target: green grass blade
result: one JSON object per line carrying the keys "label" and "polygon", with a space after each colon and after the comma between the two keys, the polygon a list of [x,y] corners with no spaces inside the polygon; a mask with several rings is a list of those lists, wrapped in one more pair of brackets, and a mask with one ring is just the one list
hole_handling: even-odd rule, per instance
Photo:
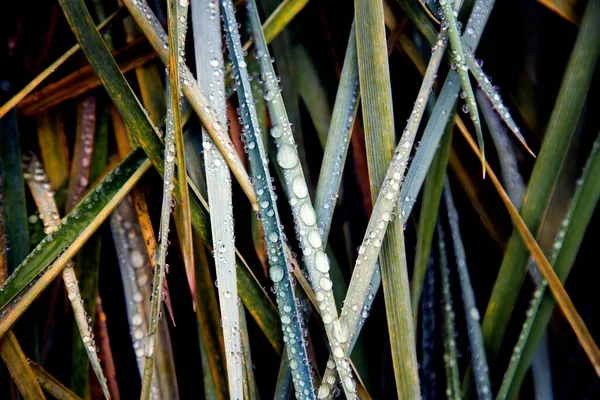
{"label": "green grass blade", "polygon": [[441,274],[442,306],[444,346],[444,364],[446,375],[446,395],[448,399],[461,399],[461,390],[460,386],[456,344],[455,337],[455,314],[453,310],[453,305],[450,282],[450,275],[443,228],[440,223],[437,224],[439,261]]}
{"label": "green grass blade", "polygon": [[411,287],[411,303],[414,317],[415,327],[417,322],[417,312],[418,308],[426,272],[430,256],[436,222],[442,193],[443,185],[449,158],[452,139],[452,132],[454,125],[452,122],[447,125],[446,130],[441,139],[439,147],[428,172],[423,191],[417,233],[417,241]]}
{"label": "green grass blade", "polygon": [[[540,152],[532,173],[520,214],[530,231],[536,234],[542,222],[545,213],[564,158],[587,94],[600,51],[600,3],[593,1],[588,4],[578,37],[575,43],[548,126]],[[513,232],[505,253],[504,258],[484,317],[483,328],[488,354],[492,360],[496,357],[507,325],[511,315],[521,286],[525,276],[529,253],[518,232]]]}
{"label": "green grass blade", "polygon": [[[316,225],[316,215],[308,194],[307,182],[296,147],[285,106],[283,101],[262,30],[259,17],[254,2],[250,0],[248,4],[248,10],[253,28],[255,43],[264,81],[264,94],[273,124],[270,132],[278,148],[276,159],[278,165],[283,171],[284,183],[293,214],[300,245],[303,250],[303,260],[309,275],[311,285],[316,294],[331,350],[335,355],[334,360],[346,395],[353,398],[356,387],[343,346],[345,341],[338,318],[338,313],[333,294],[331,277],[329,273],[330,261],[324,250],[322,237]],[[253,146],[251,141],[248,146]]]}
{"label": "green grass blade", "polygon": [[[217,276],[222,329],[224,339],[230,397],[244,398],[244,366],[242,349],[240,313],[238,309],[237,282],[236,269],[229,267],[235,263],[235,253],[231,177],[222,155],[218,151],[208,133],[203,130],[202,135],[204,153],[204,164],[209,204],[211,211],[211,225],[214,254]],[[221,44],[221,29],[219,19],[207,12],[211,4],[208,0],[201,0],[194,3],[192,11],[197,75],[200,88],[211,100],[211,106],[215,111],[215,119],[224,126],[227,124],[226,101],[224,94],[223,58]],[[219,6],[212,2],[215,14],[219,15]]]}
{"label": "green grass blade", "polygon": [[[23,351],[16,337],[11,330],[0,337],[0,355],[21,394],[27,398],[38,399],[43,399],[45,398]],[[0,284],[3,284],[8,274],[5,255],[3,249],[0,258]],[[3,231],[4,227],[0,222],[0,245],[4,246],[4,235]],[[0,212],[2,212],[3,205],[0,201]],[[2,188],[0,181],[0,190]]]}
{"label": "green grass blade", "polygon": [[26,293],[22,293],[21,299],[12,303],[10,308],[18,308],[3,313],[0,318],[0,337],[10,327],[39,293],[44,288],[60,273],[70,259],[108,216],[112,210],[150,166],[144,156],[142,151],[138,149],[116,167],[114,171],[106,177],[64,218],[60,222],[52,232],[48,234],[9,277],[0,288],[0,310],[4,310],[15,297],[26,288]]}
{"label": "green grass blade", "polygon": [[[106,398],[110,398],[107,381],[103,374],[92,333],[92,328],[88,321],[88,315],[84,308],[84,302],[78,284],[73,264],[69,262],[65,267],[62,274],[66,289],[73,311],[80,338],[84,345],[85,351],[100,384]],[[59,223],[59,212],[51,192],[47,189],[49,182],[40,162],[32,153],[24,159],[24,167],[27,172],[25,177],[44,224],[44,232],[49,235]],[[78,381],[75,388],[85,391],[87,383]],[[87,374],[87,369],[78,363],[77,367],[84,369]],[[95,297],[93,300],[95,305]]]}
{"label": "green grass blade", "polygon": [[[585,167],[578,181],[579,183],[572,199],[552,250],[551,263],[561,281],[565,281],[570,271],[593,213],[600,198],[600,158],[599,154],[600,146],[600,136],[594,143]],[[545,290],[547,283],[543,283],[534,293],[521,334],[517,343],[498,396],[500,398],[515,398],[527,371],[532,362],[539,344],[545,332],[555,305],[555,300]]]}
{"label": "green grass blade", "polygon": [[480,322],[480,314],[476,306],[474,294],[466,261],[466,255],[460,232],[457,209],[455,208],[448,179],[446,178],[444,185],[444,196],[448,217],[459,279],[465,314],[467,330],[472,358],[473,371],[479,399],[492,399],[491,387],[488,368]]}
{"label": "green grass blade", "polygon": [[[508,108],[505,106],[499,93],[493,86],[489,77],[485,74],[480,65],[471,53],[465,51],[466,64],[480,86],[481,90],[492,104],[497,113],[514,135],[531,155],[535,157],[535,155],[528,145],[519,128],[514,121]],[[483,99],[482,99],[478,97],[479,105]]]}
{"label": "green grass blade", "polygon": [[293,57],[295,65],[294,72],[294,81],[300,96],[310,116],[322,146],[324,149],[327,141],[327,134],[330,129],[330,123],[332,116],[332,111],[328,101],[328,96],[325,90],[324,85],[318,73],[317,66],[304,45],[296,45],[293,52]]}
{"label": "green grass blade", "polygon": [[240,326],[240,334],[242,346],[242,356],[244,376],[244,398],[251,400],[258,400],[260,397],[254,373],[252,359],[250,349],[250,342],[244,309],[241,304],[238,303]]}
{"label": "green grass blade", "polygon": [[49,394],[54,398],[58,400],[81,400],[76,394],[66,387],[59,381],[42,368],[42,367],[34,362],[30,361],[29,364],[37,380],[45,391]]}
{"label": "green grass blade", "polygon": [[[267,19],[263,25],[263,29],[266,42],[269,43],[280,34],[290,22],[307,4],[310,0],[284,0],[273,12]],[[247,50],[250,46],[250,42],[244,45],[244,50]]]}
{"label": "green grass blade", "polygon": [[488,130],[496,148],[501,170],[504,185],[513,204],[518,208],[521,206],[525,193],[526,186],[519,171],[517,156],[515,150],[506,130],[500,121],[498,115],[492,107],[490,103],[485,101],[483,90],[478,90],[477,94],[483,117],[488,127]]}
{"label": "green grass blade", "polygon": [[464,94],[468,112],[474,125],[482,157],[483,176],[485,177],[485,157],[483,135],[474,92],[471,85],[468,72],[469,67],[466,61],[460,36],[460,32],[457,26],[457,21],[454,12],[455,12],[451,0],[440,0],[439,3],[443,12],[442,30],[447,30],[450,43],[453,62],[452,67],[458,74],[461,86]]}
{"label": "green grass blade", "polygon": [[277,207],[275,194],[272,188],[267,159],[253,101],[251,89],[234,13],[234,9],[231,1],[222,0],[221,3],[227,42],[231,57],[244,128],[252,173],[261,209],[262,222],[269,252],[269,260],[270,266],[269,275],[275,284],[276,296],[284,333],[287,340],[287,353],[290,360],[290,367],[293,371],[293,378],[297,396],[301,399],[315,397],[313,377],[310,372],[310,367],[304,362],[308,357],[306,345],[303,339],[303,317],[296,303],[296,296],[291,285],[290,265],[285,249],[284,237],[281,227]]}
{"label": "green grass blade", "polygon": [[[415,154],[401,191],[400,199],[410,199],[401,203],[402,210],[400,214],[405,224],[409,217],[434,156],[441,137],[454,109],[460,89],[460,80],[457,72],[453,70],[448,74],[426,127],[421,140],[421,144]],[[494,4],[496,0],[477,0],[466,27],[463,39],[464,44],[475,51]],[[434,35],[432,36],[428,26],[418,19],[413,19],[418,28],[425,33],[426,38],[432,43],[436,40]],[[400,2],[401,6],[406,10],[409,2]]]}
{"label": "green grass blade", "polygon": [[[384,183],[392,187],[399,185],[403,174],[395,175],[397,171],[387,176],[385,172],[392,158],[402,169],[406,167],[407,160],[397,155],[409,153],[414,138],[404,134],[399,145],[400,152],[394,155],[392,150],[395,142],[390,81],[382,2],[370,2],[363,4],[357,0],[355,4],[356,14],[355,18],[360,87],[362,101],[368,164],[372,197],[388,202],[393,199],[386,199],[389,190]],[[382,244],[380,263],[386,306],[386,310],[398,397],[411,399],[420,397],[412,315],[410,304],[408,280],[404,250],[404,236],[400,219],[388,227],[385,240]],[[352,302],[358,301],[360,307],[365,297],[354,298],[347,295],[347,309],[352,310]],[[384,214],[378,215],[374,212],[370,222],[382,218]],[[381,232],[373,231],[379,242],[383,239]],[[355,270],[353,281],[358,277]],[[362,263],[364,256],[359,257]],[[384,61],[374,63],[373,60]],[[368,229],[367,236],[372,233]],[[371,258],[375,259],[376,253]]]}
{"label": "green grass blade", "polygon": [[[183,61],[185,54],[185,46],[187,26],[188,1],[169,0],[168,5],[169,33],[169,54],[168,73],[171,90],[170,103],[172,110],[172,122],[169,118],[169,113],[167,113],[167,129],[172,123],[174,132],[177,164],[183,167],[176,170],[179,182],[186,182],[185,155],[180,101],[181,95],[181,71],[185,65]],[[180,217],[178,225],[181,229],[180,235],[181,247],[189,286],[193,298],[195,291],[194,266],[190,204],[188,185],[179,185],[179,213]]]}
{"label": "green grass blade", "polygon": [[[163,288],[165,280],[166,269],[165,260],[169,241],[170,221],[171,217],[175,174],[176,146],[174,120],[172,102],[168,102],[167,107],[167,126],[165,136],[164,184],[159,235],[159,245],[156,258],[156,269],[154,273],[154,281],[152,287],[152,298],[149,317],[148,334],[145,343],[145,356],[144,369],[142,375],[142,391],[141,398],[147,400],[151,397],[156,345],[158,333],[158,326],[163,298]],[[168,85],[167,93],[171,94],[172,88]]]}
{"label": "green grass blade", "polygon": [[17,125],[16,113],[13,109],[7,117],[0,119],[0,177],[2,185],[2,191],[3,213],[2,217],[5,240],[8,247],[6,251],[6,263],[8,272],[12,273],[17,266],[25,259],[29,251],[29,226],[27,216],[25,191],[18,130]]}
{"label": "green grass blade", "polygon": [[350,137],[355,120],[358,107],[360,93],[359,89],[358,64],[356,50],[356,39],[354,23],[350,35],[343,66],[326,143],[318,183],[315,205],[317,218],[323,239],[326,243],[328,238],[334,209],[341,182],[344,165],[350,143]]}

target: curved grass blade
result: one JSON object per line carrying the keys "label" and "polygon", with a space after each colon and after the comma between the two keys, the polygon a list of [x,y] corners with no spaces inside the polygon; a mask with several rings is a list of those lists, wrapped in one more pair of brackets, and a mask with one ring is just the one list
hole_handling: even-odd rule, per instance
{"label": "curved grass blade", "polygon": [[437,224],[439,261],[441,274],[442,308],[443,324],[444,364],[446,375],[446,396],[450,399],[458,400],[462,398],[460,385],[455,336],[455,315],[453,309],[450,281],[450,275],[443,228],[439,222]]}
{"label": "curved grass blade", "polygon": [[[4,334],[35,298],[62,270],[70,259],[90,237],[131,188],[149,168],[151,164],[145,159],[142,150],[138,149],[121,163],[63,219],[59,223],[53,231],[47,235],[0,287],[0,337]],[[21,295],[19,300],[15,299],[26,288],[26,292]]]}
{"label": "curved grass blade", "polygon": [[[91,326],[88,321],[88,315],[85,310],[83,301],[72,262],[68,262],[63,270],[62,275],[69,300],[73,309],[74,318],[90,362],[106,398],[110,400],[110,395],[107,384],[107,381],[103,373],[97,353]],[[24,158],[24,170],[26,171],[25,178],[40,214],[40,217],[44,224],[44,231],[47,235],[54,231],[59,223],[59,212],[54,199],[52,192],[47,189],[50,185],[45,173],[40,162],[34,154],[27,154]]]}
{"label": "curved grass blade", "polygon": [[[230,267],[235,264],[235,254],[231,176],[223,158],[204,128],[202,134],[205,173],[209,204],[211,211],[211,228],[218,287],[222,329],[229,387],[229,393],[232,398],[244,398],[244,364],[252,362],[243,358],[242,349],[240,312],[238,305],[236,269]],[[226,102],[224,91],[224,64],[221,45],[221,31],[220,20],[205,10],[212,10],[219,16],[219,5],[208,0],[200,0],[194,3],[192,11],[196,65],[199,86],[202,91],[208,94],[214,113],[213,117],[223,126],[227,125]]]}
{"label": "curved grass blade", "polygon": [[466,96],[465,100],[467,105],[467,110],[470,115],[476,131],[476,135],[479,143],[483,173],[485,179],[485,159],[483,135],[476,102],[475,95],[470,83],[468,71],[469,67],[466,61],[458,27],[451,0],[440,0],[439,3],[443,13],[442,30],[447,29],[449,39],[452,51],[451,50],[453,61],[452,66],[458,74],[461,86]]}
{"label": "curved grass blade", "polygon": [[[537,234],[545,214],[565,156],[588,92],[600,51],[600,3],[593,1],[588,3],[579,33],[574,46],[546,132],[543,143],[533,170],[521,210],[522,220],[530,232]],[[511,315],[526,273],[529,250],[521,237],[521,229],[514,231],[509,241],[485,315],[483,328],[486,346],[490,360],[494,360],[499,350],[504,333]]]}
{"label": "curved grass blade", "polygon": [[275,283],[276,297],[285,338],[287,343],[287,352],[293,374],[293,379],[297,397],[301,399],[313,399],[315,396],[313,379],[308,361],[308,356],[303,333],[304,326],[303,317],[296,303],[296,296],[293,289],[288,256],[278,213],[275,194],[273,190],[265,151],[253,101],[251,89],[236,22],[231,1],[221,0],[224,28],[232,62],[246,140],[249,151],[249,159],[255,186],[260,202],[262,221],[268,247],[270,268],[269,273],[271,280]]}
{"label": "curved grass blade", "polygon": [[[556,273],[553,269],[519,213],[511,202],[508,196],[502,187],[498,179],[488,165],[490,179],[494,185],[507,209],[512,221],[517,229],[519,237],[525,244],[528,253],[530,252],[534,259],[542,275],[547,281],[553,296],[573,330],[596,371],[600,376],[600,350],[596,344],[585,324],[573,304]],[[479,156],[477,147],[469,135],[461,130],[463,136],[467,141],[472,150]]]}
{"label": "curved grass blade", "polygon": [[[80,1],[60,3],[62,7],[68,11],[69,19],[77,21],[76,35],[91,64],[124,120],[127,127],[149,157],[154,167],[160,175],[164,175],[163,147],[158,130],[154,127],[115,63],[90,19],[89,14]],[[281,349],[281,332],[275,310],[273,305],[239,253],[238,254],[238,279],[240,289],[238,294],[275,349]],[[207,247],[211,247],[206,210],[208,206],[195,186],[188,181],[194,195],[191,199],[192,221],[196,230]],[[140,24],[153,32],[153,25],[148,24],[146,14],[154,18],[149,8],[145,6],[143,10],[135,9],[136,21],[143,20]],[[156,34],[151,38],[159,43],[163,43]],[[251,188],[251,192],[245,191],[248,195],[253,194],[255,189]],[[188,85],[183,87],[191,87],[188,79]],[[174,185],[180,184],[175,180]],[[165,48],[159,47],[164,52]],[[135,0],[139,3],[143,0]]]}
{"label": "curved grass blade", "polygon": [[[566,280],[574,261],[593,213],[600,198],[600,135],[594,143],[584,169],[578,181],[577,187],[552,250],[550,262],[553,268],[562,282]],[[509,398],[513,399],[518,393],[521,384],[529,367],[532,363],[537,348],[543,336],[555,306],[555,300],[546,292],[547,282],[543,281],[534,293],[529,307],[526,313],[527,317],[512,356],[498,395],[499,399]]]}
{"label": "curved grass blade", "polygon": [[[248,11],[253,28],[255,44],[264,82],[264,94],[273,124],[270,133],[278,147],[276,159],[278,166],[284,170],[283,175],[286,192],[292,211],[300,245],[303,250],[303,260],[309,275],[311,285],[316,294],[319,308],[334,359],[346,396],[353,399],[356,387],[343,346],[345,339],[338,318],[338,313],[333,294],[331,278],[329,274],[330,264],[329,259],[324,250],[322,237],[316,226],[316,215],[308,194],[306,181],[286,111],[264,37],[262,33],[258,11],[253,0],[248,1]],[[247,146],[252,147],[252,141]]]}
{"label": "curved grass blade", "polygon": [[[269,43],[278,36],[298,13],[305,7],[309,0],[284,0],[270,15],[262,26],[266,42]],[[250,41],[245,43],[243,48],[246,52],[251,47],[252,42]]]}
{"label": "curved grass blade", "polygon": [[418,316],[417,312],[425,278],[428,262],[431,255],[431,248],[442,192],[444,179],[448,163],[450,153],[454,123],[449,123],[446,128],[446,132],[442,136],[436,155],[429,169],[425,183],[421,203],[421,208],[418,225],[417,234],[417,241],[411,287],[411,306],[413,311],[415,327],[416,325]]}
{"label": "curved grass blade", "polygon": [[479,321],[480,315],[475,302],[474,293],[467,267],[465,250],[461,238],[457,211],[454,204],[448,178],[446,177],[444,184],[444,196],[450,228],[462,296],[470,348],[472,357],[473,371],[479,399],[492,399],[491,387],[489,375],[489,370],[486,357],[483,338]]}
{"label": "curved grass blade", "polygon": [[[415,154],[401,191],[400,198],[405,200],[400,205],[402,209],[400,213],[405,224],[409,217],[434,156],[441,137],[454,109],[460,89],[459,75],[455,70],[451,70],[448,74],[422,136],[421,143]],[[463,38],[464,45],[475,51],[494,4],[496,0],[477,0],[467,24]],[[430,25],[424,24],[422,20],[416,18],[412,20],[424,34],[428,41],[433,44],[436,38]],[[406,10],[410,2],[400,2],[401,7]]]}
{"label": "curved grass blade", "polygon": [[[170,103],[172,114],[167,113],[167,130],[172,123],[174,133],[177,164],[183,167],[176,169],[179,182],[186,182],[186,169],[184,145],[181,117],[181,108],[180,99],[181,95],[180,78],[180,72],[185,64],[183,60],[185,53],[185,46],[187,26],[187,16],[189,2],[174,0],[168,0],[169,54],[168,73],[171,91]],[[178,225],[181,229],[180,239],[185,268],[189,286],[193,298],[195,294],[194,263],[193,253],[191,217],[188,185],[179,185],[179,213],[180,217]],[[163,213],[167,205],[163,204]],[[168,152],[168,145],[164,147]],[[169,158],[166,152],[165,158]]]}
{"label": "curved grass blade", "polygon": [[[363,243],[364,252],[357,261],[363,271],[373,270],[379,250],[379,246],[383,246],[380,263],[385,299],[397,392],[399,397],[412,399],[420,396],[418,383],[417,360],[414,344],[414,329],[411,316],[408,278],[406,268],[403,228],[399,220],[394,223],[387,229],[381,229],[376,223],[383,222],[385,228],[391,214],[383,210],[386,206],[392,206],[402,177],[401,171],[406,167],[407,159],[402,157],[409,154],[414,138],[408,133],[402,136],[395,155],[392,151],[395,142],[390,83],[382,2],[369,2],[365,4],[355,0],[355,15],[359,77],[363,111],[367,157],[372,197],[383,203],[380,207],[375,207],[367,229],[367,235]],[[355,316],[354,308],[359,308],[364,302],[366,291],[360,290],[357,294],[364,294],[355,297],[352,290],[353,282],[359,286],[359,271],[355,268],[342,315],[348,312]],[[419,95],[414,107],[418,109],[424,106]],[[384,173],[393,158],[391,174]],[[366,244],[373,233],[375,237]],[[387,239],[382,243],[384,232]],[[372,264],[371,269],[365,263]],[[421,120],[419,115],[414,120]],[[381,213],[375,208],[382,208]],[[384,61],[374,63],[373,60]]]}
{"label": "curved grass blade", "polygon": [[[466,58],[466,65],[476,79],[481,89],[493,106],[495,110],[514,135],[529,153],[535,158],[535,155],[528,145],[519,128],[514,121],[507,107],[505,106],[499,93],[493,86],[489,77],[485,74],[480,65],[470,52],[466,51],[464,54]],[[483,100],[477,99],[481,102]]]}
{"label": "curved grass blade", "polygon": [[[18,93],[0,107],[0,118],[1,118],[19,103],[24,98],[30,93],[42,82],[72,56],[78,52],[80,48],[78,44],[76,44],[55,61],[51,64],[38,75]],[[116,19],[124,14],[124,7],[121,7],[113,13],[97,26],[97,30],[101,31],[110,26]]]}
{"label": "curved grass blade", "polygon": [[29,364],[37,380],[45,391],[49,394],[54,398],[58,400],[81,400],[76,394],[66,387],[59,381],[42,368],[42,367],[33,361],[29,361]]}

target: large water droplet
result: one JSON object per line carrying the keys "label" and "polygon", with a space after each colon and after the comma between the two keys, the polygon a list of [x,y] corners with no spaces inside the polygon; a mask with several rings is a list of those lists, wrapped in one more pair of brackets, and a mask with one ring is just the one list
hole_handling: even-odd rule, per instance
{"label": "large water droplet", "polygon": [[308,240],[311,245],[315,248],[317,248],[321,247],[322,243],[322,241],[321,236],[317,230],[312,230],[308,235]]}
{"label": "large water droplet", "polygon": [[326,273],[329,271],[330,267],[328,258],[326,254],[322,251],[318,251],[315,256],[315,266],[318,271],[322,273]]}
{"label": "large water droplet", "polygon": [[306,184],[303,178],[301,177],[297,177],[293,180],[292,187],[293,192],[297,197],[302,198],[304,198],[308,193],[308,189]]}
{"label": "large water droplet", "polygon": [[300,212],[300,217],[305,224],[310,225],[314,225],[316,222],[316,215],[311,205],[307,203],[306,203],[301,207]]}
{"label": "large water droplet", "polygon": [[278,265],[277,265],[270,267],[269,273],[271,280],[276,283],[281,281],[282,280],[284,275],[284,271],[282,267]]}
{"label": "large water droplet", "polygon": [[277,156],[277,161],[279,165],[283,168],[288,169],[292,168],[296,166],[298,162],[298,157],[296,151],[292,146],[288,145],[282,145],[279,149]]}

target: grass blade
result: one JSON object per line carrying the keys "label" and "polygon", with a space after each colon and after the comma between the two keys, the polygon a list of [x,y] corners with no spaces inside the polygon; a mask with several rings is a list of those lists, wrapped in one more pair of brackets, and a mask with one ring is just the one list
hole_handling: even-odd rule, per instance
{"label": "grass blade", "polygon": [[[521,216],[529,231],[537,234],[545,213],[564,158],[587,94],[600,51],[600,3],[593,1],[588,3],[579,34],[574,46],[548,126],[538,158],[533,169],[521,211]],[[513,233],[505,252],[503,261],[485,314],[483,328],[487,351],[492,360],[496,357],[504,333],[515,304],[519,291],[525,276],[529,252],[520,236],[520,229]]]}
{"label": "grass blade", "polygon": [[317,218],[323,241],[327,242],[335,205],[340,186],[345,162],[350,142],[350,137],[355,120],[359,102],[360,93],[359,88],[358,65],[356,50],[356,37],[354,23],[350,34],[332,116],[319,177],[315,205]]}
{"label": "grass blade", "polygon": [[306,346],[303,335],[303,317],[297,306],[295,293],[291,284],[290,267],[288,257],[285,250],[285,243],[278,212],[275,195],[271,185],[270,174],[265,151],[253,101],[251,89],[234,13],[234,9],[231,1],[222,0],[221,3],[227,42],[232,62],[246,140],[249,151],[249,159],[256,190],[258,194],[261,208],[262,223],[268,247],[270,268],[269,273],[271,279],[275,284],[276,295],[284,336],[287,340],[287,353],[290,360],[290,367],[293,371],[293,378],[297,397],[301,399],[306,398],[310,399],[315,397],[313,378],[310,372],[310,367],[306,361],[308,357]]}
{"label": "grass blade", "polygon": [[45,169],[48,171],[48,177],[50,181],[52,190],[56,191],[65,183],[69,175],[69,149],[62,119],[60,114],[55,111],[46,111],[37,115],[37,133],[41,159]]}
{"label": "grass blade", "polygon": [[465,55],[461,41],[460,34],[451,0],[440,0],[439,3],[443,13],[442,30],[447,29],[452,51],[453,62],[452,66],[458,74],[463,92],[466,96],[467,111],[469,112],[476,131],[476,135],[479,143],[483,172],[483,177],[485,177],[485,159],[483,135],[475,97],[469,78],[468,71],[469,66],[466,64]]}
{"label": "grass blade", "polygon": [[454,127],[454,123],[449,123],[441,139],[440,145],[431,166],[430,166],[424,186],[417,232],[417,241],[411,288],[411,306],[413,311],[415,327],[417,322],[417,313],[429,260],[431,255],[431,248],[442,193],[443,185],[449,158],[452,139],[452,131]]}
{"label": "grass blade", "polygon": [[29,364],[37,380],[45,391],[51,395],[54,398],[58,400],[80,400],[80,398],[74,393],[46,371],[39,365],[34,362],[30,361]]}
{"label": "grass blade", "polygon": [[[186,64],[182,61],[185,54],[185,45],[187,25],[188,1],[169,0],[168,5],[169,35],[169,58],[168,73],[171,90],[170,100],[172,111],[172,120],[167,112],[167,130],[172,123],[174,133],[177,164],[183,167],[176,169],[179,182],[186,182],[186,169],[184,145],[181,117],[181,107],[180,100],[181,94],[180,79],[180,72]],[[181,229],[180,239],[185,268],[192,297],[195,297],[194,263],[193,253],[191,217],[188,185],[179,185],[179,207],[181,218],[178,225]],[[168,152],[168,146],[164,147]]]}
{"label": "grass blade", "polygon": [[[26,358],[16,337],[11,330],[0,337],[0,356],[4,362],[16,385],[22,395],[29,399],[43,399],[45,398],[31,368],[28,363]],[[4,218],[0,216],[0,244],[3,248],[0,252],[0,284],[3,284],[8,274],[5,255],[4,238]],[[0,201],[0,213],[4,216],[2,200]],[[2,189],[1,183],[0,179],[0,189]]]}
{"label": "grass blade", "polygon": [[[566,280],[574,261],[593,213],[600,198],[600,185],[597,181],[600,177],[600,136],[593,145],[585,167],[578,181],[579,183],[570,204],[553,248],[550,263],[562,282]],[[547,281],[535,291],[526,314],[527,318],[525,322],[498,395],[498,399],[507,398],[515,398],[527,371],[532,362],[539,344],[545,332],[555,305],[555,300],[546,291]]]}
{"label": "grass blade", "polygon": [[444,196],[449,222],[459,278],[466,320],[467,331],[469,339],[469,344],[472,356],[473,371],[479,399],[492,399],[491,384],[490,385],[489,370],[484,347],[484,343],[480,323],[480,315],[475,302],[474,292],[472,287],[466,260],[465,250],[461,238],[457,211],[455,207],[448,179],[446,178],[444,185]]}
{"label": "grass blade", "polygon": [[[76,274],[72,262],[68,262],[62,273],[63,279],[69,300],[70,300],[80,337],[84,345],[85,351],[95,373],[106,398],[110,399],[110,395],[107,384],[107,380],[104,376],[97,353],[92,328],[89,323],[88,319],[88,315],[84,307],[84,302],[79,287]],[[51,192],[44,187],[49,187],[49,182],[43,169],[41,164],[33,154],[28,154],[24,161],[24,167],[27,172],[25,177],[37,207],[40,213],[40,217],[44,224],[44,233],[49,234],[56,228],[59,223],[59,212]],[[88,385],[83,385],[84,389]],[[95,297],[93,300],[95,305]]]}
{"label": "grass blade", "polygon": [[[235,254],[231,176],[223,158],[217,149],[207,132],[203,130],[202,134],[205,173],[211,217],[211,225],[214,254],[217,276],[222,329],[229,387],[229,393],[232,398],[244,398],[244,378],[245,374],[242,349],[240,312],[238,308],[237,284],[236,269],[229,267],[235,264]],[[224,93],[223,60],[221,44],[221,29],[219,19],[207,12],[206,9],[214,9],[214,14],[219,15],[218,4],[203,0],[194,3],[192,11],[196,65],[199,86],[202,91],[208,94],[212,107],[215,112],[214,118],[223,126],[227,124],[226,101]]]}
{"label": "grass blade", "polygon": [[[401,191],[400,198],[409,200],[401,203],[402,210],[400,214],[405,224],[409,217],[434,156],[438,144],[455,106],[460,88],[459,76],[457,72],[453,70],[448,74],[426,127],[421,140],[421,144],[415,154]],[[474,51],[478,44],[494,4],[496,0],[477,0],[467,24],[463,38],[464,43]],[[428,26],[417,20],[413,20],[420,30],[430,34],[424,34],[431,44],[436,40],[434,35],[428,30]],[[401,6],[408,5],[404,2],[400,2]]]}
{"label": "grass blade", "polygon": [[[343,345],[345,338],[338,317],[338,313],[333,294],[331,277],[329,273],[330,261],[324,250],[323,241],[316,225],[316,214],[309,197],[306,179],[295,144],[283,99],[279,91],[277,79],[270,58],[266,42],[263,35],[259,17],[253,0],[248,2],[248,10],[253,28],[255,43],[264,80],[264,94],[272,121],[275,121],[270,133],[278,148],[276,159],[279,166],[283,171],[284,183],[293,214],[300,245],[303,250],[303,260],[310,278],[311,285],[316,294],[319,308],[334,359],[346,396],[353,398],[356,387]],[[253,146],[251,141],[248,146]]]}
{"label": "grass blade", "polygon": [[[355,4],[356,14],[355,18],[360,87],[362,100],[367,154],[372,197],[388,202],[394,199],[385,199],[388,194],[384,182],[393,187],[399,184],[403,174],[395,175],[397,171],[385,177],[385,170],[393,157],[401,169],[405,168],[407,160],[397,155],[409,153],[414,138],[407,134],[400,140],[399,151],[395,157],[392,152],[395,143],[391,93],[382,2],[370,2],[363,4],[357,0]],[[403,230],[400,221],[395,221],[387,231],[380,258],[381,272],[386,302],[386,310],[398,397],[411,399],[420,397],[419,391],[416,352],[414,345],[414,329],[411,317],[409,291],[404,245]],[[347,304],[353,304],[356,300],[360,306],[365,297],[350,297],[352,284],[358,277],[355,270],[350,286]],[[370,222],[382,220],[383,214],[377,215],[375,208]],[[374,260],[379,251],[373,254],[365,254]],[[377,240],[382,240],[383,235],[376,231]],[[373,60],[384,60],[374,64]]]}
{"label": "grass blade", "polygon": [[[515,136],[528,152],[535,158],[535,155],[528,145],[520,130],[514,121],[508,109],[504,104],[500,95],[496,89],[494,89],[489,77],[484,73],[479,64],[471,53],[465,51],[466,64],[480,86],[481,90],[492,104],[494,109]],[[478,100],[480,105],[483,99],[479,98]]]}
{"label": "grass blade", "polygon": [[444,341],[444,365],[446,373],[446,394],[448,399],[455,399],[457,400],[462,398],[460,386],[456,344],[455,339],[455,315],[453,310],[453,306],[450,283],[450,274],[445,244],[444,231],[439,221],[437,225],[438,241],[438,247],[441,276],[442,300],[443,331]]}
{"label": "grass blade", "polygon": [[[142,375],[144,364],[146,333],[148,331],[151,290],[149,277],[152,273],[153,268],[150,253],[146,253],[140,226],[137,220],[133,196],[128,196],[120,203],[111,216],[110,223],[118,259],[127,307],[127,314],[132,342],[140,376]],[[170,346],[169,333],[166,319],[160,319],[158,328],[161,339],[157,341],[156,363],[155,367],[156,377],[153,381],[153,390],[155,389],[161,398],[178,398],[172,352]]]}
{"label": "grass blade", "polygon": [[10,331],[0,338],[0,356],[3,360],[13,379],[20,393],[27,399],[39,400],[45,398],[34,374],[27,361],[27,359],[14,334]]}

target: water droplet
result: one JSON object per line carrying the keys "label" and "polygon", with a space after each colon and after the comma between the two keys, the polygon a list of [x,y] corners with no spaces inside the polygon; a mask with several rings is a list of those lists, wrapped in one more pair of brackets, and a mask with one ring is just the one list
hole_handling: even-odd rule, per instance
{"label": "water droplet", "polygon": [[328,258],[326,254],[322,251],[318,251],[315,256],[315,266],[318,271],[322,273],[326,273],[329,271],[330,267]]}
{"label": "water droplet", "polygon": [[306,197],[308,193],[308,189],[306,184],[303,178],[301,177],[297,177],[293,180],[292,184],[292,188],[293,192],[297,197],[302,198]]}
{"label": "water droplet", "polygon": [[312,230],[308,235],[308,240],[311,245],[315,248],[317,248],[321,247],[322,243],[322,241],[321,236],[317,230]]}
{"label": "water droplet", "polygon": [[279,149],[277,156],[277,161],[279,165],[283,168],[288,169],[292,168],[296,166],[298,162],[298,157],[296,151],[292,146],[288,145],[282,145]]}
{"label": "water droplet", "polygon": [[316,216],[314,210],[310,204],[306,203],[301,207],[300,212],[300,217],[305,224],[310,225],[314,225],[316,222]]}
{"label": "water droplet", "polygon": [[284,271],[282,267],[278,265],[277,265],[270,267],[269,273],[271,280],[276,283],[281,281],[282,280],[284,275]]}

